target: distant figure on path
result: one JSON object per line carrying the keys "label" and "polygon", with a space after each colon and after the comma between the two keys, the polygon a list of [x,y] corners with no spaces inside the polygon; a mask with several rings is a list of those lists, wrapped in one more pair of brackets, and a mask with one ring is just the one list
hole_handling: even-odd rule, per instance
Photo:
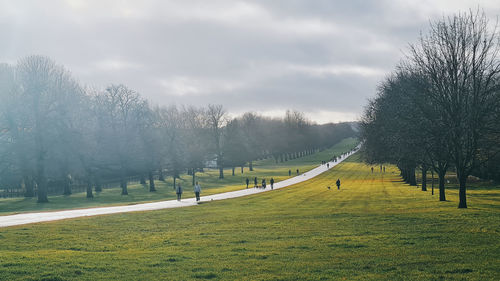
{"label": "distant figure on path", "polygon": [[373,174],[374,169],[375,168],[371,167],[371,171]]}
{"label": "distant figure on path", "polygon": [[248,189],[249,184],[249,180],[247,177],[246,179],[246,188]]}
{"label": "distant figure on path", "polygon": [[383,171],[385,174],[385,166],[383,166]]}
{"label": "distant figure on path", "polygon": [[201,188],[198,182],[196,182],[194,189],[195,194],[196,198],[197,203],[199,200],[200,202],[200,196]]}
{"label": "distant figure on path", "polygon": [[327,164],[327,169],[329,169],[329,165],[330,166],[328,162]]}
{"label": "distant figure on path", "polygon": [[338,191],[340,189],[340,185],[341,185],[340,179],[337,179],[336,184],[338,188]]}
{"label": "distant figure on path", "polygon": [[297,176],[299,173],[299,169],[296,170]]}
{"label": "distant figure on path", "polygon": [[273,190],[273,186],[275,181],[274,182],[274,178],[271,178],[270,182],[271,186],[272,191]]}
{"label": "distant figure on path", "polygon": [[266,187],[266,180],[264,179],[262,179],[262,188],[265,189]]}
{"label": "distant figure on path", "polygon": [[257,188],[258,184],[257,186],[257,177],[254,177],[254,188]]}
{"label": "distant figure on path", "polygon": [[289,176],[291,176],[291,170],[290,168],[288,172]]}
{"label": "distant figure on path", "polygon": [[181,199],[182,193],[183,192],[182,189],[181,185],[179,183],[176,188],[177,200],[178,201],[182,200]]}

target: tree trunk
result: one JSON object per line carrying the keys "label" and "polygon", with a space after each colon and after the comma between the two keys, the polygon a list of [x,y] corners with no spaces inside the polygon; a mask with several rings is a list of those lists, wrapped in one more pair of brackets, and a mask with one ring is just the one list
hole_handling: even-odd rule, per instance
{"label": "tree trunk", "polygon": [[122,195],[128,195],[127,185],[127,181],[124,175],[122,175],[120,179],[120,186],[122,190],[121,196]]}
{"label": "tree trunk", "polygon": [[33,180],[31,176],[24,176],[24,180],[23,178],[25,188],[25,192],[24,196],[27,197],[34,197],[34,191]]}
{"label": "tree trunk", "polygon": [[150,186],[149,190],[150,192],[154,192],[156,191],[155,186],[153,172],[151,171],[150,170],[148,174],[149,180],[149,188]]}
{"label": "tree trunk", "polygon": [[464,175],[464,173],[460,173],[458,174],[457,174],[459,182],[459,203],[458,208],[467,208],[466,193],[466,187],[467,175]]}
{"label": "tree trunk", "polygon": [[235,167],[232,167],[232,176],[235,176]]}
{"label": "tree trunk", "polygon": [[253,171],[253,162],[251,161],[249,161],[249,171]]}
{"label": "tree trunk", "polygon": [[95,192],[100,192],[102,191],[102,187],[101,183],[100,178],[99,176],[95,176],[94,182],[95,188]]}
{"label": "tree trunk", "polygon": [[94,197],[92,191],[92,182],[90,178],[87,180],[86,197],[87,198],[92,198]]}
{"label": "tree trunk", "polygon": [[173,188],[175,191],[176,187],[176,178],[177,178],[174,172],[173,179]]}
{"label": "tree trunk", "polygon": [[417,186],[415,171],[415,168],[413,167],[408,170],[409,174],[408,177],[409,175],[409,182],[410,186]]}
{"label": "tree trunk", "polygon": [[223,167],[219,167],[219,179],[223,179],[224,178],[224,174]]}
{"label": "tree trunk", "polygon": [[424,164],[422,167],[422,191],[427,191],[427,178],[426,176],[427,172],[427,168]]}
{"label": "tree trunk", "polygon": [[431,175],[432,181],[431,185],[432,193],[430,194],[434,195],[434,172],[435,171],[431,170]]}
{"label": "tree trunk", "polygon": [[163,168],[160,167],[159,170],[159,181],[165,182],[165,180],[163,172]]}
{"label": "tree trunk", "polygon": [[192,179],[192,184],[194,187],[195,183],[195,180],[196,168],[193,168]]}
{"label": "tree trunk", "polygon": [[45,176],[45,169],[43,161],[43,158],[40,156],[37,160],[37,196],[38,198],[37,202],[40,203],[44,203],[48,202],[47,191],[47,180]]}
{"label": "tree trunk", "polygon": [[241,166],[241,174],[245,173],[244,172],[244,166]]}
{"label": "tree trunk", "polygon": [[71,190],[71,186],[70,183],[71,185],[69,178],[66,176],[64,176],[63,181],[63,195],[70,195],[72,194]]}
{"label": "tree trunk", "polygon": [[439,201],[446,201],[445,192],[445,172],[438,172],[439,180]]}

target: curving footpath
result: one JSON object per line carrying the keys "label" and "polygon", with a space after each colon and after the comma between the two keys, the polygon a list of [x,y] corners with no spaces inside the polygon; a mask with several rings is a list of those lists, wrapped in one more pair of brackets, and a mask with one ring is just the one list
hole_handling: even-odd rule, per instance
{"label": "curving footpath", "polygon": [[[143,203],[132,205],[105,207],[57,211],[18,214],[14,215],[0,216],[0,227],[4,227],[34,223],[74,218],[110,214],[139,211],[145,211],[192,206],[199,204],[193,198],[189,198],[180,201],[172,200],[149,203]],[[344,154],[335,162],[327,162],[330,164],[328,169],[326,164],[315,168],[307,172],[291,178],[278,182],[274,184],[274,189],[278,189],[309,180],[327,171],[343,161],[349,156],[356,152],[359,148],[358,146],[354,151]],[[210,195],[201,197],[199,202],[204,202],[234,198],[265,192],[271,191],[270,188],[263,189],[257,188],[250,188],[241,190]]]}

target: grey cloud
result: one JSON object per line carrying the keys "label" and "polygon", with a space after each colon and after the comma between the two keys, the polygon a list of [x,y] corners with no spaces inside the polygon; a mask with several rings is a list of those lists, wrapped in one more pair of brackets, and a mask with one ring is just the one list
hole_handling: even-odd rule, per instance
{"label": "grey cloud", "polygon": [[102,87],[110,83],[123,83],[140,92],[154,103],[204,105],[208,103],[221,103],[232,112],[257,111],[274,112],[290,108],[302,110],[314,116],[319,112],[341,112],[345,116],[356,116],[360,114],[367,99],[375,94],[377,84],[399,61],[408,43],[416,40],[420,31],[427,27],[428,21],[460,9],[475,8],[480,4],[492,18],[500,12],[500,5],[493,1],[485,0],[464,2],[454,1],[401,1],[326,1],[287,0],[275,1],[81,1],[0,1],[0,61],[13,63],[22,56],[33,54],[47,55],[64,65],[82,82]]}

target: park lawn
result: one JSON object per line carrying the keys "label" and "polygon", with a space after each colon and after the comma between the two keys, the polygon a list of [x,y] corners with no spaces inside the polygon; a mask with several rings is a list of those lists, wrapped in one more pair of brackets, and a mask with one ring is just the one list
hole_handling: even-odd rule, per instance
{"label": "park lawn", "polygon": [[[149,185],[142,185],[137,183],[128,185],[128,195],[122,196],[120,187],[104,189],[101,193],[94,193],[94,198],[88,199],[85,192],[75,193],[69,196],[49,196],[49,203],[37,203],[37,198],[18,198],[0,199],[0,215],[8,215],[16,213],[70,209],[105,206],[132,204],[175,199],[176,195],[173,186],[173,181],[170,176],[165,182],[155,181],[157,192],[149,192]],[[292,169],[292,176],[296,175],[295,171],[306,172],[316,167],[323,161],[329,160],[334,155],[339,155],[350,150],[356,146],[358,142],[356,138],[346,138],[333,147],[314,154],[280,163],[276,163],[273,158],[254,162],[254,171],[250,171],[245,167],[243,175],[239,167],[235,170],[235,176],[231,176],[231,169],[225,169],[225,179],[219,179],[219,171],[214,169],[205,169],[205,172],[195,174],[202,187],[202,195],[208,195],[246,188],[245,180],[248,176],[251,182],[249,186],[253,186],[253,178],[257,176],[259,185],[262,178],[266,178],[268,183],[272,176],[276,182],[289,178],[287,170]],[[194,197],[191,176],[182,173],[181,178],[176,180],[184,189],[183,198]]]}
{"label": "park lawn", "polygon": [[[458,195],[455,189],[447,190],[448,202],[439,202],[437,196],[402,183],[395,168],[387,165],[386,173],[371,172],[370,167],[353,160],[341,163],[333,169],[309,181],[286,188],[241,198],[205,203],[193,207],[92,217],[11,227],[0,229],[0,279],[7,280],[281,280],[497,280],[500,275],[500,188],[474,188],[469,191],[469,209],[457,209]],[[342,181],[341,190],[333,188],[337,177]]]}

